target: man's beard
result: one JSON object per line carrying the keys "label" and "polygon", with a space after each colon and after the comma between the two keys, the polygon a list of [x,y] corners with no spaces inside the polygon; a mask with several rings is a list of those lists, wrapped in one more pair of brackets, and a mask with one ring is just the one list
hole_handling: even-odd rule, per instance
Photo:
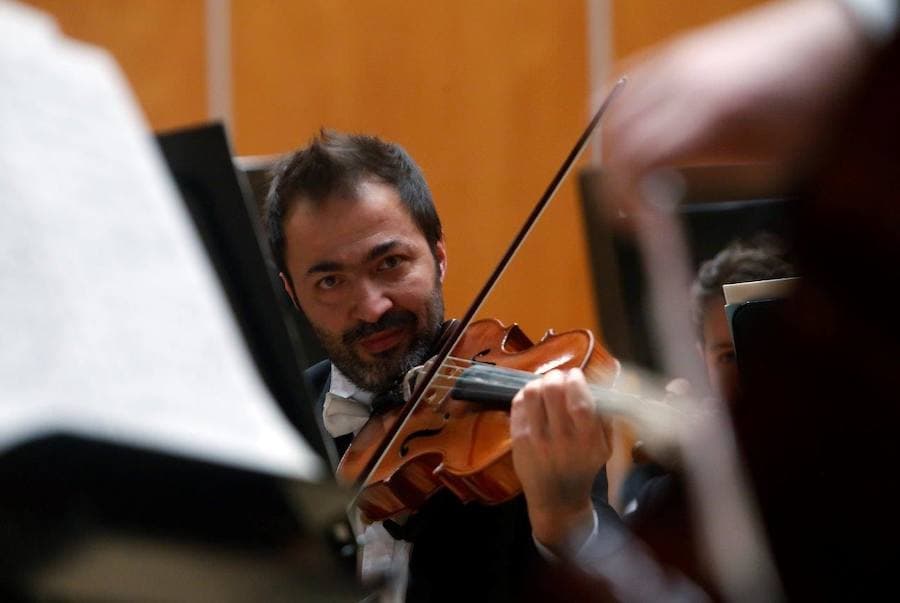
{"label": "man's beard", "polygon": [[[331,362],[352,382],[359,387],[376,395],[399,389],[404,375],[413,367],[423,364],[427,358],[443,321],[444,310],[441,290],[439,282],[435,287],[426,307],[426,315],[423,325],[412,311],[398,309],[388,311],[374,323],[362,323],[340,335],[335,335],[313,327]],[[364,360],[352,346],[359,340],[385,330],[398,327],[403,328],[413,327],[413,337],[406,348],[390,349],[374,355],[374,360]]]}

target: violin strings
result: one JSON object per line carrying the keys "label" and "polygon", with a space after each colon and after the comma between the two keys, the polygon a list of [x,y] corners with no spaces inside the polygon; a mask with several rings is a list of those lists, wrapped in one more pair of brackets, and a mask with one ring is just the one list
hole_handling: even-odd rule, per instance
{"label": "violin strings", "polygon": [[[477,366],[480,374],[487,374],[493,379],[503,380],[503,382],[494,382],[486,383],[474,377],[463,374],[438,373],[454,382],[461,379],[468,380],[470,385],[477,383],[481,383],[489,389],[481,389],[477,390],[472,387],[466,389],[483,393],[487,393],[495,390],[491,389],[497,384],[522,387],[529,382],[540,377],[541,375],[519,369],[515,369],[490,365],[459,358],[449,357],[450,359],[458,362],[465,363],[469,366]],[[588,384],[589,391],[596,397],[607,396],[611,394],[620,397],[632,397],[647,403],[653,403],[671,407],[671,404],[655,400],[643,398],[615,390],[609,387],[593,384]]]}
{"label": "violin strings", "polygon": [[484,393],[488,393],[493,391],[497,391],[501,388],[506,387],[517,391],[528,382],[540,376],[532,373],[525,372],[521,377],[517,375],[512,375],[499,371],[489,371],[484,372],[490,372],[493,379],[491,382],[486,382],[482,379],[470,375],[449,373],[445,372],[438,372],[436,377],[455,384],[456,382],[461,381],[467,385],[469,391],[476,391],[473,387],[476,383],[487,389],[476,390]]}
{"label": "violin strings", "polygon": [[[465,381],[467,386],[466,391],[479,394],[488,394],[495,393],[504,388],[516,392],[529,382],[540,377],[540,375],[526,371],[480,364],[479,369],[482,375],[489,374],[495,381],[487,382],[481,379],[463,374],[455,374],[439,371],[437,375],[453,383],[461,380]],[[605,394],[612,390],[598,386],[588,385],[593,394]],[[432,389],[448,390],[457,386],[441,385],[432,385]],[[456,360],[477,364],[454,358]]]}
{"label": "violin strings", "polygon": [[494,373],[497,377],[511,377],[517,375],[524,377],[533,378],[535,374],[529,371],[504,367],[498,367],[490,364],[453,357],[447,357],[449,362],[445,361],[440,368],[459,369],[469,368],[475,365],[481,371]]}
{"label": "violin strings", "polygon": [[[625,416],[638,421],[643,425],[656,424],[665,419],[674,418],[681,414],[674,408],[663,403],[639,398],[604,388],[591,388],[592,400],[595,411]],[[481,388],[473,387],[465,389],[467,393],[473,395],[496,395],[504,392],[511,401],[520,388],[505,388],[487,387]],[[435,385],[432,389],[444,392],[452,391],[455,386],[447,386]]]}
{"label": "violin strings", "polygon": [[[518,390],[529,382],[539,377],[539,375],[524,370],[499,367],[454,357],[448,357],[449,362],[445,362],[436,375],[454,383],[461,379],[467,381],[468,391],[480,393],[489,393],[497,391],[501,387],[506,386]],[[467,376],[465,372],[458,374],[452,371],[465,367],[478,366],[480,376],[490,376],[492,381],[487,383],[477,377]],[[608,394],[612,390],[598,386],[589,385],[593,394],[598,395]],[[477,383],[484,385],[480,389],[472,385]]]}
{"label": "violin strings", "polygon": [[[502,393],[512,399],[517,392],[529,382],[541,376],[527,371],[495,366],[459,358],[449,357],[450,361],[441,366],[446,372],[439,371],[436,376],[445,384],[433,383],[430,389],[445,392],[454,390],[460,381],[465,383],[467,393],[474,395],[495,396]],[[686,413],[668,403],[617,391],[608,387],[588,383],[588,388],[596,410],[630,417],[646,425],[652,424],[659,426],[661,421],[683,418]],[[467,376],[465,372],[457,374],[451,371],[478,366],[479,375],[475,377]],[[485,381],[484,377],[489,377],[496,381]]]}
{"label": "violin strings", "polygon": [[[639,401],[642,403],[652,405],[659,404],[670,408],[670,405],[650,399],[639,398],[638,396],[621,392],[602,386],[589,386],[589,392],[595,400],[603,400],[615,398],[632,401]],[[497,393],[506,390],[515,394],[522,388],[514,385],[508,386],[483,383],[479,383],[480,387],[476,385],[467,385],[464,393],[473,394],[479,394],[488,395]],[[428,389],[442,391],[451,391],[457,387],[455,384],[453,385],[433,385]],[[540,377],[540,375],[534,375],[535,379]]]}

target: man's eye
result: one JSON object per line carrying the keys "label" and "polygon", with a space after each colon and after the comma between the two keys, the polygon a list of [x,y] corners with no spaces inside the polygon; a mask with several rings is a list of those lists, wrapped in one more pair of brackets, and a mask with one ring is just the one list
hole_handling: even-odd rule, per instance
{"label": "man's eye", "polygon": [[734,363],[735,359],[735,353],[732,351],[726,352],[719,355],[718,360],[719,364],[730,364]]}
{"label": "man's eye", "polygon": [[398,266],[404,261],[400,256],[394,255],[385,258],[380,262],[378,266],[378,270],[389,270]]}
{"label": "man's eye", "polygon": [[324,277],[317,281],[316,287],[323,290],[328,290],[332,289],[338,285],[340,281],[337,276],[331,275]]}

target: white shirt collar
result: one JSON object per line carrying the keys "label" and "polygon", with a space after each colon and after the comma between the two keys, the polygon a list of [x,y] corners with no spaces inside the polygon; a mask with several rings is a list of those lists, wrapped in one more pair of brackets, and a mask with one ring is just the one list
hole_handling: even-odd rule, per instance
{"label": "white shirt collar", "polygon": [[347,377],[332,363],[331,366],[331,377],[329,393],[345,398],[351,399],[370,407],[375,394],[360,388]]}

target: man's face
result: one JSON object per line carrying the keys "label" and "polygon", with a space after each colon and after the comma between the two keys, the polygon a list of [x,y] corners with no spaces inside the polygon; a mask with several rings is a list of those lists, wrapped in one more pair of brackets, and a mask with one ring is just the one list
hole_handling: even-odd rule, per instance
{"label": "man's face", "polygon": [[721,398],[730,403],[734,402],[737,392],[738,376],[734,348],[724,309],[724,302],[722,298],[717,297],[707,301],[704,313],[702,350],[710,384]]}
{"label": "man's face", "polygon": [[296,202],[285,217],[285,263],[294,286],[293,294],[286,279],[285,286],[309,319],[331,360],[352,382],[369,391],[380,393],[388,389],[409,369],[423,362],[443,319],[442,283],[446,265],[443,241],[438,243],[434,254],[392,186],[369,180],[360,183],[351,197],[333,196],[318,204],[302,199]]}

